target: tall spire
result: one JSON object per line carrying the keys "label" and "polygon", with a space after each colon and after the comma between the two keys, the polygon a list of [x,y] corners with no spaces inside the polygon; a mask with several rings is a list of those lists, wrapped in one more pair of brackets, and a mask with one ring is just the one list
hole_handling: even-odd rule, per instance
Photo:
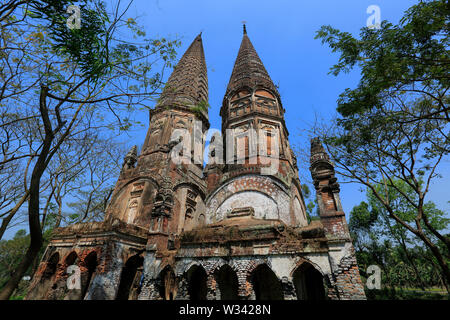
{"label": "tall spire", "polygon": [[247,34],[246,26],[244,23],[243,28],[243,36],[241,44],[227,89],[227,93],[243,86],[255,87],[257,84],[270,89],[275,92],[277,92],[276,88],[273,83],[250,40]]}
{"label": "tall spire", "polygon": [[194,40],[180,60],[168,80],[158,103],[158,106],[166,106],[168,107],[176,105],[189,106],[196,106],[200,104],[207,103],[208,99],[208,86],[207,71],[203,47],[201,33],[194,39]]}

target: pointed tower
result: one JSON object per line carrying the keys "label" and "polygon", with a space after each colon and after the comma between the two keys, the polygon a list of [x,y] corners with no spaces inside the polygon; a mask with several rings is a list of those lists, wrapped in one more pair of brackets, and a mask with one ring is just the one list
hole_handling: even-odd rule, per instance
{"label": "pointed tower", "polygon": [[[174,69],[165,86],[155,108],[150,111],[149,129],[141,151],[136,163],[136,149],[131,150],[125,158],[124,166],[107,211],[107,219],[117,218],[125,222],[147,228],[156,233],[160,232],[166,235],[179,232],[184,226],[184,215],[176,210],[177,194],[168,195],[169,191],[163,188],[168,185],[176,187],[178,182],[182,181],[192,183],[198,190],[194,194],[204,193],[205,186],[202,180],[202,158],[196,160],[193,156],[202,157],[202,136],[209,126],[207,109],[208,99],[207,71],[201,35],[197,35]],[[187,158],[180,167],[176,167],[171,154],[173,147],[189,136],[193,138],[187,145],[188,149],[182,149],[179,155]],[[183,134],[173,137],[176,130]],[[199,147],[201,150],[195,150],[194,146]],[[185,199],[179,200],[184,203]]]}
{"label": "pointed tower", "polygon": [[325,235],[328,241],[330,262],[332,271],[332,276],[330,280],[334,288],[329,291],[329,296],[334,299],[365,299],[364,288],[362,284],[353,246],[345,216],[341,203],[339,194],[340,188],[335,175],[334,165],[318,137],[311,139],[310,170],[316,192],[317,201],[319,208],[320,221],[323,226]]}
{"label": "pointed tower", "polygon": [[[329,234],[338,235],[345,237],[349,237],[349,234],[339,194],[340,190],[335,173],[334,166],[318,137],[311,139],[310,170],[316,192],[320,215],[324,225]],[[340,224],[339,228],[335,227]]]}
{"label": "pointed tower", "polygon": [[278,96],[278,92],[270,77],[258,55],[251,42],[248,36],[245,24],[244,29],[243,36],[238,54],[233,69],[227,89],[226,96],[231,92],[247,87],[251,88],[259,86],[270,90]]}
{"label": "pointed tower", "polygon": [[[176,251],[175,245],[182,230],[188,230],[204,220],[204,204],[206,185],[203,180],[202,159],[197,164],[190,162],[175,164],[171,156],[171,151],[177,146],[181,139],[173,140],[173,132],[178,129],[195,139],[201,139],[204,131],[209,127],[207,110],[208,100],[208,87],[205,60],[201,35],[194,40],[182,57],[169,79],[155,108],[150,111],[149,129],[143,146],[139,154],[136,145],[126,154],[121,172],[106,210],[104,222],[77,224],[58,229],[48,247],[41,263],[41,270],[36,275],[27,298],[33,299],[137,299],[142,273],[151,278],[153,268],[150,264],[144,265],[144,255],[147,262],[155,258],[155,254],[164,258],[160,263],[172,262]],[[66,287],[67,273],[65,268],[75,263],[81,267],[82,290],[69,292]],[[182,156],[191,159],[197,153],[203,155],[202,144],[200,141],[200,151],[190,147],[181,150]],[[46,272],[48,264],[52,264],[52,274]]]}
{"label": "pointed tower", "polygon": [[[174,113],[167,114],[167,110],[175,111],[189,116],[186,120],[191,122],[195,119],[201,121],[203,126],[202,130],[205,131],[209,128],[208,113],[208,86],[207,71],[201,34],[199,34],[191,44],[174,69],[165,86],[155,108],[150,113],[150,124],[143,148],[145,153],[152,152],[158,149],[163,145],[169,143],[170,135],[173,129],[188,129],[189,125],[182,119],[175,117]],[[165,122],[164,115],[168,115],[172,121]]]}
{"label": "pointed tower", "polygon": [[[250,40],[244,24],[244,32],[239,50],[224,98],[220,113],[222,120],[222,133],[224,149],[222,157],[223,167],[208,165],[206,171],[209,192],[214,195],[209,198],[207,205],[207,217],[211,223],[227,218],[227,212],[246,207],[253,208],[255,218],[264,219],[278,219],[289,225],[307,225],[306,212],[300,184],[295,157],[288,141],[288,133],[284,119],[284,111],[279,93]],[[229,198],[226,191],[231,189],[237,193]],[[214,146],[210,148],[210,153],[216,153]]]}
{"label": "pointed tower", "polygon": [[[200,105],[207,104],[208,100],[208,88],[207,71],[201,35],[200,33],[194,40],[178,63],[165,86],[158,103],[158,107],[166,106],[171,107],[177,106],[194,108]],[[202,115],[208,118],[207,110],[202,110]]]}

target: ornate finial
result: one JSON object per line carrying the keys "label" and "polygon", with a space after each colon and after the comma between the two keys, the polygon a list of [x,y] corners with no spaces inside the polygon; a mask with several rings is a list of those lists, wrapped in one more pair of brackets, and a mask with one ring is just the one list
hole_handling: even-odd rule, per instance
{"label": "ornate finial", "polygon": [[333,165],[328,154],[322,144],[319,137],[316,137],[311,139],[311,147],[310,162],[312,166],[315,166],[316,164],[325,162],[329,164],[332,168],[334,166]]}
{"label": "ornate finial", "polygon": [[243,25],[243,34],[247,34],[246,25],[246,21],[242,21]]}
{"label": "ornate finial", "polygon": [[135,168],[134,167],[134,166],[137,161],[137,147],[135,144],[129,151],[124,158],[124,162],[123,167],[127,169]]}

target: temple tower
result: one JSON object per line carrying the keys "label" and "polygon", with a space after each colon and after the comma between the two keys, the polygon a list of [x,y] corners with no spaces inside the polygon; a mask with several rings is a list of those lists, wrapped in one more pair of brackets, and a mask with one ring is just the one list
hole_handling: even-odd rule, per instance
{"label": "temple tower", "polygon": [[[279,93],[252,44],[244,26],[243,37],[223,101],[220,113],[222,120],[222,138],[224,149],[222,154],[217,154],[220,147],[213,141],[210,146],[210,160],[205,170],[208,182],[207,217],[211,223],[225,219],[228,212],[239,207],[253,207],[255,218],[268,219],[280,219],[288,225],[307,225],[306,212],[299,179],[296,159],[288,141],[288,132],[284,119],[284,110]],[[235,191],[235,195],[225,200],[229,189]],[[216,165],[220,161],[222,166]]]}
{"label": "temple tower", "polygon": [[[207,71],[201,35],[198,35],[183,55],[166,84],[156,106],[149,112],[149,126],[146,138],[139,153],[136,145],[125,155],[122,169],[105,213],[105,218],[103,222],[77,224],[56,230],[43,258],[40,269],[35,275],[28,295],[28,299],[136,299],[139,293],[138,287],[143,273],[148,272],[144,267],[144,257],[148,259],[145,249],[148,247],[170,255],[182,231],[191,229],[198,224],[204,223],[204,201],[206,194],[206,184],[203,179],[203,134],[209,127],[207,108],[208,104],[208,94]],[[82,267],[82,289],[78,291],[68,291],[66,280],[69,276],[65,269],[74,263]],[[179,143],[186,137],[192,137],[192,141],[186,144]],[[181,161],[177,162],[173,161],[174,151]],[[174,137],[176,130],[181,134]],[[177,146],[184,146],[177,150]]]}
{"label": "temple tower", "polygon": [[[197,202],[201,202],[207,188],[203,180],[203,134],[209,127],[207,108],[208,102],[208,93],[207,72],[201,34],[195,39],[181,58],[167,82],[155,108],[150,111],[148,132],[135,167],[135,160],[127,161],[134,156],[127,155],[125,163],[107,211],[107,220],[114,218],[149,229],[152,235],[148,243],[157,242],[159,247],[167,246],[184,228],[192,228],[198,221],[197,208]],[[191,137],[192,141],[182,141]],[[174,161],[174,156],[178,158],[178,162]]]}

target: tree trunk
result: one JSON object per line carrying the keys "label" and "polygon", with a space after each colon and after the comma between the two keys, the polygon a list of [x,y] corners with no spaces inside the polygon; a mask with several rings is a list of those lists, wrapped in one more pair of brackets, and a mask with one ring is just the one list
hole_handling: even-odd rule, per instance
{"label": "tree trunk", "polygon": [[2,223],[0,227],[0,238],[1,240],[3,236],[7,228],[7,227],[14,216],[20,208],[24,202],[28,199],[29,192],[27,191],[25,195],[22,196],[22,197],[15,206],[16,207],[12,208],[10,213],[4,219],[3,217]]}
{"label": "tree trunk", "polygon": [[[392,208],[384,202],[382,198],[381,198],[372,187],[372,191],[374,191],[375,195],[385,206],[389,213],[392,218],[414,234],[422,240],[426,246],[430,249],[432,253],[435,257],[441,269],[442,275],[446,282],[450,284],[450,270],[441,253],[438,247],[429,240],[426,236],[421,230],[420,224],[418,220],[416,220],[417,230],[408,225],[405,221],[401,220],[394,212]],[[423,210],[419,207],[419,215],[421,212],[423,217]]]}
{"label": "tree trunk", "polygon": [[46,99],[48,88],[46,87],[41,87],[40,98],[40,110],[45,130],[45,136],[40,154],[39,155],[33,170],[30,182],[29,193],[30,191],[28,210],[30,234],[30,244],[23,259],[19,265],[16,271],[0,293],[0,300],[8,300],[18,285],[20,281],[39,253],[43,242],[42,232],[39,214],[40,180],[46,168],[46,163],[54,136],[46,104]]}
{"label": "tree trunk", "polygon": [[[447,264],[444,260],[442,255],[437,246],[430,242],[428,238],[427,238],[422,234],[417,235],[420,237],[431,251],[437,260],[438,263],[442,271],[443,279],[446,283],[450,283],[450,272],[449,268]],[[450,288],[446,287],[448,293],[450,293],[449,289]]]}
{"label": "tree trunk", "polygon": [[424,291],[425,291],[425,286],[424,282],[421,277],[416,265],[407,248],[406,245],[405,241],[402,235],[400,235],[400,240],[399,242],[404,252],[407,259],[411,265],[416,275],[417,279],[419,283],[419,287]]}

